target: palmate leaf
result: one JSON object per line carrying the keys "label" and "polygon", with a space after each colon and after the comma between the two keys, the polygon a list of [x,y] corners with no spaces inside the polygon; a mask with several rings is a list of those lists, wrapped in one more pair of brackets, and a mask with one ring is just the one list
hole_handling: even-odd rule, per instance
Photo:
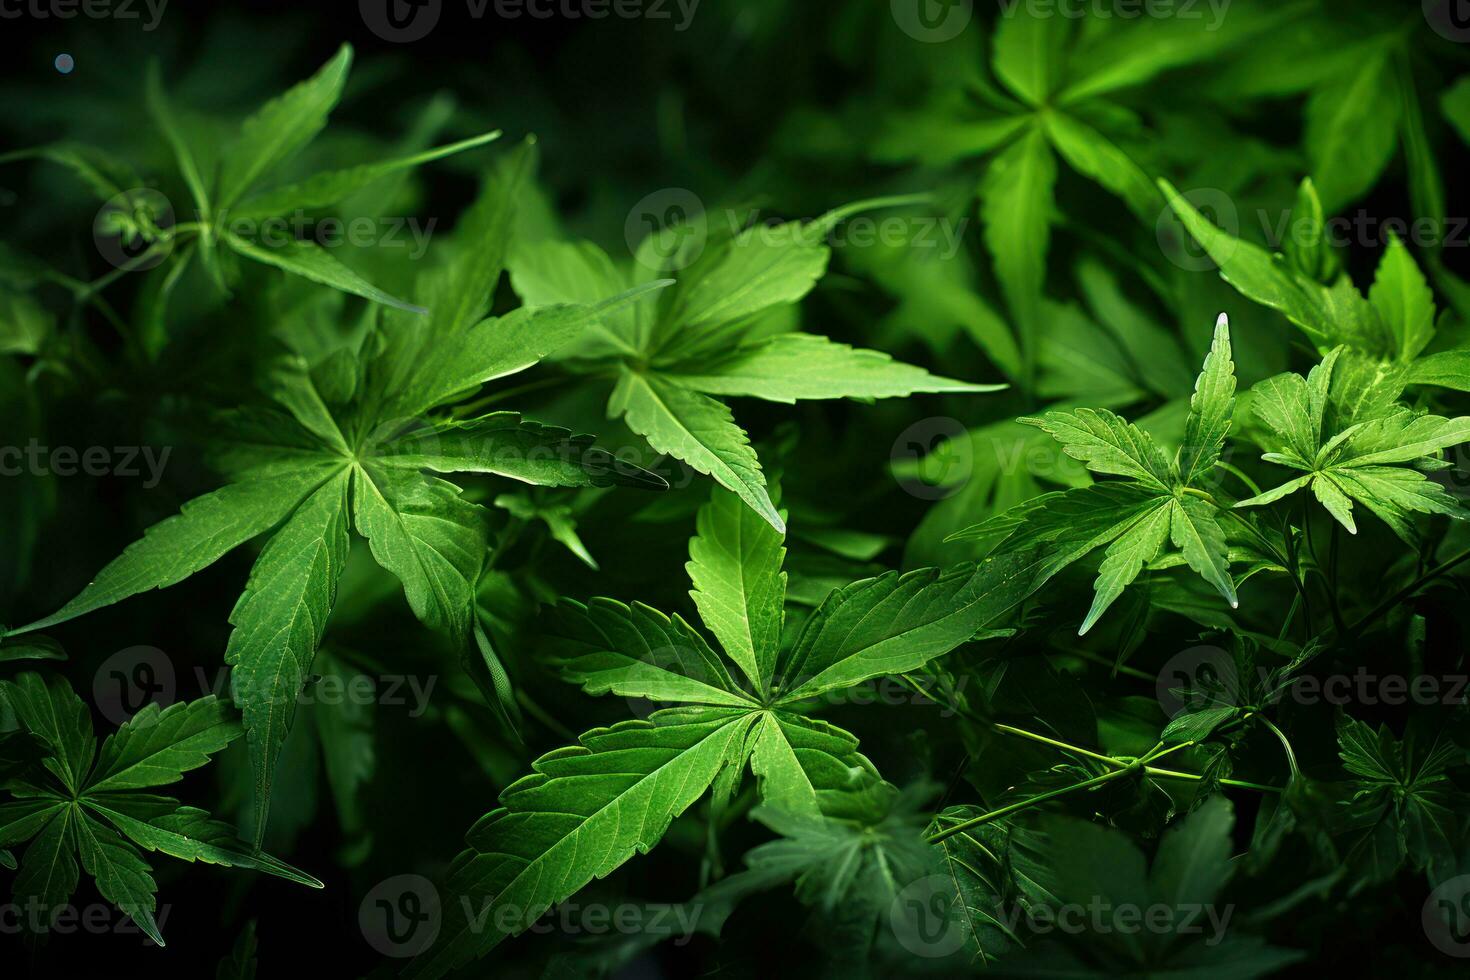
{"label": "palmate leaf", "polygon": [[228,292],[226,266],[221,263],[218,243],[253,260],[302,278],[394,308],[424,315],[427,311],[375,286],[313,242],[295,239],[281,246],[268,246],[247,236],[243,229],[291,211],[330,207],[380,178],[486,144],[500,135],[497,131],[404,157],[316,175],[304,181],[248,196],[268,175],[285,164],[316,137],[339,101],[352,60],[352,49],[347,44],[315,75],[268,102],[243,121],[236,139],[219,154],[217,181],[210,151],[200,138],[192,138],[165,96],[156,63],[150,70],[146,95],[150,114],[170,147],[200,216],[199,244],[202,262],[221,291]]}
{"label": "palmate leaf", "polygon": [[1214,470],[1233,422],[1235,382],[1227,316],[1220,314],[1210,353],[1206,356],[1184,426],[1184,441],[1174,462],[1169,461],[1147,433],[1109,411],[1084,408],[1019,420],[1043,429],[1092,472],[1127,478],[1036,496],[991,519],[952,534],[946,540],[989,544],[989,559],[1018,562],[1019,602],[1062,570],[1098,547],[1107,546],[1096,580],[1094,600],[1078,631],[1086,634],[1147,565],[1164,558],[1166,540],[1172,543],[1185,563],[1212,585],[1233,607],[1238,603],[1226,539],[1217,519],[1218,507],[1199,484]]}
{"label": "palmate leaf", "polygon": [[[609,417],[620,417],[655,450],[683,461],[737,495],[780,534],[785,525],[768,492],[758,458],[729,407],[710,395],[755,397],[787,404],[806,399],[905,397],[916,392],[963,393],[993,390],[995,386],[975,385],[936,376],[877,351],[856,349],[816,336],[793,332],[779,316],[811,292],[826,270],[831,251],[824,238],[838,222],[861,210],[915,203],[914,199],[896,198],[853,203],[812,221],[753,227],[725,236],[715,230],[699,238],[703,250],[672,280],[646,280],[665,271],[669,257],[657,255],[658,230],[645,241],[632,268],[622,268],[592,243],[541,242],[521,247],[512,256],[512,282],[526,306],[540,313],[559,303],[582,303],[602,289],[628,288],[629,305],[600,311],[599,327],[564,348],[568,370],[617,378],[608,402]],[[654,304],[637,302],[644,292],[674,283]]]}
{"label": "palmate leaf", "polygon": [[104,896],[135,921],[157,944],[164,945],[154,915],[156,885],[140,850],[159,851],[181,859],[258,870],[319,889],[321,882],[239,840],[231,827],[210,819],[207,813],[138,790],[179,781],[185,772],[199,768],[241,734],[241,727],[222,703],[212,696],[162,709],[151,703],[104,741],[98,753],[86,708],[65,680],[26,673],[0,688],[22,725],[46,747],[45,767],[5,785],[21,798],[0,805],[0,847],[11,847],[35,838],[23,853],[15,884],[16,897],[36,900],[47,917],[61,910],[78,881],[77,857]]}
{"label": "palmate leaf", "polygon": [[1422,471],[1432,468],[1440,451],[1470,441],[1470,417],[1452,419],[1415,412],[1392,402],[1399,386],[1389,384],[1380,395],[1364,392],[1363,367],[1341,347],[1330,352],[1305,380],[1294,374],[1279,375],[1253,388],[1252,409],[1268,430],[1271,451],[1263,459],[1307,473],[1259,495],[1236,503],[1236,507],[1265,506],[1308,486],[1327,511],[1352,534],[1358,532],[1352,506],[1360,502],[1380,518],[1403,540],[1412,544],[1418,539],[1414,523],[1416,514],[1443,514],[1464,519],[1467,515],[1462,505]]}
{"label": "palmate leaf", "polygon": [[58,613],[11,633],[24,633],[71,619],[146,590],[175,584],[250,539],[272,531],[230,620],[235,627],[225,654],[249,739],[258,835],[264,834],[275,765],[333,604],[351,527],[366,538],[377,562],[401,581],[408,604],[420,620],[469,649],[476,587],[488,548],[484,510],[435,473],[488,474],[542,486],[597,487],[625,485],[664,490],[666,481],[595,446],[594,440],[502,411],[458,422],[427,414],[492,380],[528,369],[619,306],[668,283],[652,282],[596,305],[561,305],[486,317],[502,267],[523,173],[532,154],[529,143],[492,180],[460,226],[450,259],[420,284],[437,308],[431,317],[392,316],[365,346],[366,371],[358,363],[311,366],[296,356],[270,359],[262,379],[266,392],[285,412],[248,410],[232,420],[242,442],[215,454],[236,482],[184,504],[181,513],[152,527]]}
{"label": "palmate leaf", "polygon": [[1461,752],[1447,739],[1437,739],[1426,747],[1396,740],[1385,725],[1376,730],[1362,722],[1342,715],[1336,727],[1340,761],[1353,779],[1353,797],[1343,805],[1348,858],[1361,867],[1367,883],[1388,879],[1406,860],[1436,881],[1452,873],[1457,861],[1457,829],[1467,799],[1446,774]]}
{"label": "palmate leaf", "polygon": [[698,606],[727,650],[722,658],[690,624],[647,607],[598,598],[585,605],[565,600],[551,617],[549,655],[564,677],[591,692],[677,703],[646,720],[588,732],[577,745],[542,756],[529,775],[502,793],[501,806],[472,829],[447,881],[465,915],[409,971],[414,975],[438,977],[529,927],[546,909],[660,840],[670,822],[709,790],[716,809],[731,799],[748,765],[764,804],[803,816],[864,820],[887,809],[893,792],[859,750],[856,737],[827,723],[802,717],[802,700],[870,678],[915,669],[968,641],[1025,595],[1024,558],[882,576],[835,591],[807,623],[791,657],[777,657],[784,586],[782,538],[727,492],[716,488],[712,502],[701,511],[688,565]]}

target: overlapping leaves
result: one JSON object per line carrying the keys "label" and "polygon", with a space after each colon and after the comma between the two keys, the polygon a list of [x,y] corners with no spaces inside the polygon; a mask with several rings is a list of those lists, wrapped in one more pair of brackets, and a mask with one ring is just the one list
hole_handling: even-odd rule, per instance
{"label": "overlapping leaves", "polygon": [[1091,472],[1124,478],[1033,498],[996,517],[953,535],[950,539],[994,542],[991,558],[1041,550],[1043,556],[1033,584],[1037,588],[1068,565],[1097,548],[1108,546],[1095,583],[1095,598],[1078,632],[1085,633],[1148,565],[1161,557],[1170,542],[1188,564],[1234,606],[1238,603],[1224,533],[1219,522],[1219,511],[1203,484],[1218,462],[1233,421],[1236,388],[1227,319],[1222,313],[1191,402],[1183,442],[1174,458],[1167,458],[1148,433],[1106,410],[1055,411],[1021,421],[1038,426],[1052,436],[1069,456],[1084,463]]}
{"label": "overlapping leaves", "polygon": [[237,413],[226,426],[234,437],[216,455],[231,483],[184,505],[180,514],[152,527],[59,611],[12,633],[44,629],[148,590],[174,585],[251,539],[271,532],[230,619],[234,627],[225,656],[249,737],[255,781],[257,834],[263,834],[276,758],[331,611],[349,544],[349,527],[366,538],[376,561],[400,581],[408,603],[422,623],[467,644],[472,624],[475,588],[488,546],[483,508],[464,499],[458,486],[435,474],[488,474],[530,484],[581,487],[621,483],[661,489],[664,481],[593,446],[591,440],[505,412],[452,421],[434,411],[493,380],[525,370],[596,322],[596,307],[563,305],[487,317],[503,261],[529,145],[494,179],[463,222],[450,261],[425,275],[420,287],[434,308],[428,316],[394,314],[371,335],[362,351],[343,347],[313,366],[296,356],[279,360],[264,384],[277,408]]}
{"label": "overlapping leaves", "polygon": [[785,591],[782,536],[732,494],[719,488],[701,513],[688,564],[696,608],[722,648],[718,653],[683,617],[606,599],[564,603],[554,620],[552,656],[566,677],[592,692],[671,704],[646,718],[588,732],[575,745],[546,754],[467,835],[468,849],[455,860],[447,885],[476,916],[453,923],[410,972],[438,976],[531,926],[547,909],[656,843],[674,819],[711,789],[715,808],[726,805],[749,766],[764,804],[796,815],[852,820],[883,810],[893,792],[859,751],[855,736],[804,714],[813,698],[880,676],[913,670],[965,643],[1028,593],[1028,556],[1017,555],[941,571],[892,572],[833,591],[786,650],[780,647]]}

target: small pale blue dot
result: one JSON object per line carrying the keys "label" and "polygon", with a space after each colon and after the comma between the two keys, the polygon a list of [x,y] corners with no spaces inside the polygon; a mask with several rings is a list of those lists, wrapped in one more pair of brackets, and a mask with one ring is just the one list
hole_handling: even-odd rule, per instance
{"label": "small pale blue dot", "polygon": [[54,63],[55,68],[62,74],[68,74],[72,72],[75,66],[73,57],[69,54],[62,53],[57,56]]}

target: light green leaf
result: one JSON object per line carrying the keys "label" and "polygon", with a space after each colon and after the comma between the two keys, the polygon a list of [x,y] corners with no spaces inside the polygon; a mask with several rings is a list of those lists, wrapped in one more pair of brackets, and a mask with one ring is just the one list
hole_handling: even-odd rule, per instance
{"label": "light green leaf", "polygon": [[1217,523],[1215,507],[1196,497],[1182,496],[1174,500],[1171,506],[1171,537],[1175,546],[1179,548],[1190,567],[1204,578],[1235,608],[1239,605],[1234,584],[1229,573],[1228,550],[1223,532]]}
{"label": "light green leaf", "polygon": [[355,527],[369,542],[375,560],[399,579],[415,616],[432,629],[443,630],[460,639],[468,638],[473,612],[474,590],[485,557],[486,537],[482,508],[463,499],[458,486],[413,472],[370,465],[355,467],[352,491]]}
{"label": "light green leaf", "polygon": [[1168,463],[1150,435],[1106,409],[1079,409],[1074,412],[1050,411],[1038,418],[1023,418],[1018,421],[1043,429],[1059,443],[1067,455],[1083,462],[1091,472],[1129,477],[1154,490],[1164,491],[1173,486],[1174,476]]}
{"label": "light green leaf", "polygon": [[226,232],[225,240],[232,249],[252,259],[326,286],[379,303],[425,316],[429,311],[397,298],[374,286],[313,241],[295,239],[279,247],[265,247],[257,245],[231,232]]}
{"label": "light green leaf", "polygon": [[1005,385],[972,384],[935,376],[923,369],[895,361],[888,355],[877,351],[852,348],[815,335],[794,332],[702,362],[677,365],[659,375],[666,380],[713,395],[754,397],[791,404],[801,399],[906,397],[916,392],[970,393],[1000,390]]}
{"label": "light green leaf", "polygon": [[1094,601],[1078,631],[1079,636],[1087,633],[1106,610],[1136,578],[1142,568],[1156,557],[1169,537],[1172,511],[1170,500],[1160,497],[1158,503],[1148,510],[1108,547],[1096,580]]}
{"label": "light green leaf", "polygon": [[212,754],[221,750],[242,732],[225,703],[211,695],[193,701],[177,703],[162,710],[156,702],[149,703],[103,742],[95,769],[86,786],[86,794],[164,785],[182,780],[184,773],[207,764]]}
{"label": "light green leaf", "polygon": [[992,66],[996,76],[1016,95],[1032,106],[1042,106],[1063,81],[1063,67],[1072,30],[1072,21],[1067,17],[1041,16],[1024,3],[1004,10],[995,30]]}
{"label": "light green leaf", "polygon": [[756,454],[727,406],[707,396],[667,382],[659,377],[624,369],[609,402],[609,415],[622,415],[631,429],[644,437],[655,451],[672,455],[713,478],[725,488],[735,493],[782,534],[786,525],[770,499]]}
{"label": "light green leaf", "polygon": [[752,736],[749,767],[756,776],[763,805],[804,816],[851,819],[861,814],[883,784],[871,762],[857,751],[857,739],[835,726],[787,712],[763,712]]}
{"label": "light green leaf", "polygon": [[339,100],[352,59],[352,48],[344,44],[333,58],[315,75],[268,102],[243,122],[240,133],[230,150],[224,153],[219,185],[220,210],[228,209],[267,172],[287,160],[312,140],[326,124],[327,117]]}
{"label": "light green leaf", "polygon": [[702,636],[679,616],[669,617],[639,602],[629,606],[611,599],[595,598],[585,605],[564,599],[551,619],[550,655],[566,680],[579,685],[590,695],[612,693],[619,696],[645,698],[657,701],[754,708],[756,704],[740,686]]}
{"label": "light green leaf", "polygon": [[499,412],[469,422],[410,427],[400,435],[385,426],[385,443],[378,447],[375,457],[383,466],[446,473],[458,472],[491,474],[538,486],[601,487],[617,484],[656,489],[666,488],[666,481],[642,468],[613,459],[609,453],[594,446],[592,436],[574,436],[567,430],[525,420],[515,413]]}
{"label": "light green leaf", "polygon": [[168,587],[213,564],[221,556],[280,522],[297,504],[333,474],[329,467],[312,465],[281,469],[258,479],[232,484],[183,504],[180,513],[149,528],[144,535],[98,573],[93,581],[58,612],[23,628],[27,631],[41,629],[66,621],[148,590]]}
{"label": "light green leaf", "polygon": [[1211,471],[1218,459],[1232,425],[1236,384],[1231,349],[1228,317],[1222,313],[1216,325],[1212,346],[1195,386],[1178,459],[1179,476],[1185,486],[1192,486]]}
{"label": "light green leaf", "polygon": [[786,553],[783,536],[732,493],[717,488],[697,515],[697,533],[689,542],[690,561],[685,566],[694,587],[690,594],[706,626],[714,633],[727,655],[740,667],[757,693],[769,691],[783,627],[787,577],[782,568]]}
{"label": "light green leaf", "polygon": [[825,273],[831,252],[819,235],[797,221],[775,226],[758,225],[743,231],[690,268],[678,281],[669,301],[670,305],[653,338],[654,347],[684,332],[703,332],[775,307],[797,302],[809,293]]}
{"label": "light green leaf", "polygon": [[1458,79],[1453,86],[1443,93],[1440,104],[1443,114],[1452,124],[1464,142],[1470,145],[1470,74]]}
{"label": "light green leaf", "polygon": [[277,758],[292,722],[294,711],[335,600],[337,580],[348,555],[348,496],[352,471],[344,467],[307,499],[268,542],[253,567],[246,587],[229,618],[233,627],[224,656],[231,669],[232,694],[243,715],[254,781],[256,845],[265,833]]}
{"label": "light green leaf", "polygon": [[1452,350],[1440,352],[1417,360],[1408,368],[1406,379],[1408,383],[1434,385],[1460,391],[1470,391],[1470,350]]}
{"label": "light green leaf", "polygon": [[904,573],[890,572],[833,591],[806,623],[790,654],[780,663],[781,704],[795,702],[835,689],[849,687],[871,678],[911,671],[960,646],[1031,592],[1030,562],[1027,556],[1011,555],[943,570],[931,568]]}
{"label": "light green leaf", "polygon": [[1129,155],[1097,129],[1066,113],[1053,112],[1044,116],[1044,126],[1050,142],[1071,167],[1116,194],[1137,214],[1151,218],[1157,215],[1161,201],[1158,189],[1149,175]]}
{"label": "light green leaf", "polygon": [[584,734],[580,746],[554,751],[533,764],[534,773],[513,784],[501,796],[502,807],[483,818],[467,835],[468,849],[456,859],[447,884],[457,901],[444,903],[447,920],[436,944],[409,965],[408,976],[437,977],[486,953],[506,937],[526,930],[546,911],[594,879],[608,874],[638,852],[646,852],[663,836],[671,822],[703,795],[724,767],[741,764],[742,746],[756,716],[739,709],[694,708],[659,711],[646,722],[628,722]]}
{"label": "light green leaf", "polygon": [[1378,312],[1393,339],[1397,358],[1402,362],[1412,361],[1434,337],[1435,305],[1431,289],[1409,252],[1396,235],[1391,234],[1387,248],[1380,262],[1374,283],[1369,292],[1369,300]]}

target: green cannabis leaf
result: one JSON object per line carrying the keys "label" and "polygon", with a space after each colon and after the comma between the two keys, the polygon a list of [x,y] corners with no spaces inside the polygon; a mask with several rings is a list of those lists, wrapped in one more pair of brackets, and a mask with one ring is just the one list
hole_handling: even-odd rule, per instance
{"label": "green cannabis leaf", "polygon": [[[812,221],[753,227],[728,235],[714,228],[709,244],[655,302],[631,304],[600,318],[599,327],[559,354],[577,374],[615,379],[607,414],[621,418],[656,451],[678,458],[735,493],[779,532],[785,525],[771,499],[759,460],[728,406],[716,396],[742,396],[789,404],[812,399],[905,397],[916,392],[985,392],[1004,387],[956,382],[898,362],[877,351],[857,349],[818,336],[797,332],[783,318],[822,279],[832,252],[824,240],[831,228],[852,213],[886,202],[851,205]],[[672,230],[662,229],[645,238],[630,269],[620,266],[593,243],[540,242],[519,247],[510,260],[512,281],[523,302],[533,309],[619,293],[681,266],[682,254],[663,241]],[[683,238],[685,249],[697,238]]]}
{"label": "green cannabis leaf", "polygon": [[1041,496],[989,520],[952,535],[950,540],[994,541],[991,558],[1025,553],[1040,547],[1043,552],[1032,586],[1037,587],[1096,548],[1107,547],[1095,584],[1095,598],[1078,631],[1085,634],[1147,566],[1172,543],[1184,560],[1233,606],[1238,604],[1219,507],[1203,485],[1218,462],[1233,420],[1236,388],[1227,316],[1221,315],[1191,401],[1183,442],[1171,461],[1145,431],[1106,410],[1055,411],[1021,421],[1041,428],[1056,440],[1068,456],[1080,460],[1092,472],[1126,478]]}
{"label": "green cannabis leaf", "polygon": [[15,681],[0,682],[0,694],[17,716],[26,734],[40,747],[40,759],[6,767],[4,787],[13,798],[0,805],[0,847],[26,845],[13,886],[16,901],[36,904],[51,921],[69,901],[79,882],[78,859],[103,896],[125,913],[160,947],[165,943],[154,917],[157,887],[143,853],[158,852],[178,859],[260,871],[319,889],[322,882],[237,840],[232,828],[174,799],[143,791],[181,781],[185,773],[200,768],[243,732],[225,704],[212,696],[162,709],[151,703],[97,746],[88,710],[64,679],[23,672]]}
{"label": "green cannabis leaf", "polygon": [[1358,532],[1353,513],[1354,500],[1363,504],[1409,544],[1416,542],[1413,515],[1436,513],[1465,518],[1464,507],[1426,474],[1442,467],[1437,455],[1443,449],[1470,441],[1470,418],[1451,419],[1415,412],[1394,402],[1400,386],[1371,374],[1367,379],[1361,362],[1343,348],[1336,348],[1306,378],[1290,373],[1267,380],[1252,388],[1252,409],[1269,431],[1267,460],[1305,473],[1272,490],[1237,503],[1237,507],[1267,505],[1308,486],[1322,505],[1350,534]]}
{"label": "green cannabis leaf", "polygon": [[414,975],[440,975],[531,926],[546,909],[659,841],[672,821],[712,788],[715,808],[727,805],[749,765],[766,806],[812,817],[858,817],[892,793],[846,731],[804,714],[811,699],[881,676],[914,670],[964,643],[1025,596],[1025,561],[991,558],[981,564],[883,575],[836,590],[823,602],[788,648],[781,647],[785,586],[783,536],[728,492],[717,488],[698,518],[699,532],[690,544],[691,597],[724,653],[716,652],[691,624],[643,605],[603,600],[564,603],[555,617],[553,657],[565,676],[590,692],[669,703],[646,718],[585,733],[577,745],[542,756],[529,774],[502,793],[501,805],[472,828],[447,884],[467,913],[411,968]]}
{"label": "green cannabis leaf", "polygon": [[264,384],[277,408],[240,413],[231,423],[237,439],[221,449],[220,465],[233,482],[184,505],[180,514],[151,528],[59,611],[12,633],[48,628],[148,590],[175,585],[252,538],[270,533],[231,616],[233,630],[225,655],[251,747],[258,841],[265,829],[276,761],[334,602],[353,527],[367,542],[376,561],[399,580],[412,612],[427,626],[469,643],[476,586],[488,548],[483,508],[463,497],[461,488],[435,474],[488,474],[534,485],[584,487],[621,483],[658,489],[664,481],[593,446],[591,440],[502,411],[458,421],[431,413],[484,384],[525,370],[596,322],[598,311],[589,306],[560,306],[487,318],[491,292],[499,276],[528,145],[502,180],[492,181],[461,229],[453,260],[426,276],[423,291],[436,298],[434,315],[386,321],[360,356],[345,355],[312,371],[301,357],[283,357],[274,364]]}

